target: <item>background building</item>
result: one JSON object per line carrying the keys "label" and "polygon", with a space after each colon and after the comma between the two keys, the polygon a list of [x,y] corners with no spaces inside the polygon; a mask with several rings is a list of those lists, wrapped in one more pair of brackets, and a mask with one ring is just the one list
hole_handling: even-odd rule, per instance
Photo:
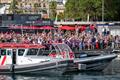
{"label": "background building", "polygon": [[[49,10],[49,2],[52,1],[56,1],[57,3],[56,12],[58,16],[60,13],[64,13],[66,0],[16,0],[18,4],[17,5],[18,9],[20,10],[22,14],[41,14],[41,16],[45,18],[49,18],[50,11]],[[13,0],[0,0],[0,4],[2,5],[0,8],[0,14],[7,14],[11,13],[9,9],[10,5],[11,4]]]}
{"label": "background building", "polygon": [[[28,14],[40,14],[44,17],[49,17],[49,1],[47,0],[17,0],[18,5],[17,3],[18,10],[19,8],[23,13]],[[0,4],[3,5],[8,4],[6,5],[10,5],[12,1],[13,0],[0,0]],[[5,12],[5,11],[4,10],[4,12]],[[10,12],[6,11],[9,12],[7,14]]]}
{"label": "background building", "polygon": [[67,0],[48,0],[51,1],[56,1],[57,5],[56,10],[57,15],[61,14],[59,13],[64,13],[65,8],[65,4]]}
{"label": "background building", "polygon": [[11,0],[0,0],[0,3],[3,4],[9,4],[13,1]]}
{"label": "background building", "polygon": [[19,9],[22,9],[24,13],[29,13],[38,14],[42,14],[42,16],[44,16],[48,17],[49,15],[49,5],[48,0],[19,0],[19,5],[18,3]]}
{"label": "background building", "polygon": [[60,13],[64,13],[65,7],[65,3],[64,5],[63,0],[58,0],[57,3],[57,10],[56,11],[59,16]]}

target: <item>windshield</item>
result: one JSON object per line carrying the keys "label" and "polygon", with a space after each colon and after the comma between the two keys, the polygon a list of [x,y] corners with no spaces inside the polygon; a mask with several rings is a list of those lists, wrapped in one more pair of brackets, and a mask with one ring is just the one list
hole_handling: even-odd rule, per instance
{"label": "windshield", "polygon": [[52,53],[56,53],[56,51],[53,45],[48,45],[50,44],[44,46],[46,47],[43,49],[39,49],[38,56],[41,56],[39,55],[44,56],[42,55],[47,56]]}
{"label": "windshield", "polygon": [[6,49],[1,49],[1,55],[6,55]]}
{"label": "windshield", "polygon": [[25,51],[25,49],[18,49],[18,56],[23,56],[23,55]]}
{"label": "windshield", "polygon": [[37,55],[38,51],[38,49],[29,49],[27,53],[27,55]]}
{"label": "windshield", "polygon": [[12,50],[7,50],[7,55],[11,55],[12,54]]}

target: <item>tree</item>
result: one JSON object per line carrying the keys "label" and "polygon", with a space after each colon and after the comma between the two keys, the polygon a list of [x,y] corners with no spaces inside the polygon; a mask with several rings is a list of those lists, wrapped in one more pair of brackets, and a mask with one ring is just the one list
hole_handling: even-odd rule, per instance
{"label": "tree", "polygon": [[17,0],[12,0],[11,4],[10,5],[10,9],[9,7],[10,12],[14,14],[15,13],[17,12],[18,6],[17,8],[18,3]]}
{"label": "tree", "polygon": [[62,12],[58,14],[58,20],[64,19],[64,12],[63,14]]}
{"label": "tree", "polygon": [[23,13],[23,10],[20,10],[18,7],[18,1],[16,0],[12,0],[12,1],[9,8],[10,13],[14,14]]}
{"label": "tree", "polygon": [[120,20],[120,7],[119,3],[120,5],[120,0],[104,0],[105,2],[105,20],[109,21],[116,20]]}
{"label": "tree", "polygon": [[34,6],[34,12],[37,13],[38,13],[38,3],[35,3]]}
{"label": "tree", "polygon": [[[92,20],[96,20],[94,21],[98,20],[101,21],[102,19],[102,2],[103,0],[68,0],[65,6],[65,16],[68,18],[72,18],[76,19],[77,18],[81,18],[83,20],[87,20],[87,16],[88,17]],[[120,5],[120,0],[104,0],[104,15],[105,20],[110,21],[116,20],[120,20],[120,7],[119,3]]]}
{"label": "tree", "polygon": [[57,14],[56,10],[57,8],[57,2],[56,1],[52,1],[49,3],[50,13],[50,18],[55,19],[55,18]]}
{"label": "tree", "polygon": [[[77,10],[79,9],[76,9],[75,5],[76,1],[77,0],[67,0],[67,2],[65,6],[65,17],[68,18],[75,18],[75,10]],[[79,8],[79,7],[78,6],[78,8]]]}
{"label": "tree", "polygon": [[65,12],[66,16],[69,18],[82,18],[82,20],[86,20],[88,15],[90,17],[95,17],[95,18],[100,16],[101,14],[101,0],[68,0],[65,6],[66,7]]}
{"label": "tree", "polygon": [[[85,18],[86,20],[86,17],[91,17],[89,18],[93,20],[95,19],[95,20],[99,17],[101,16],[102,8],[101,10],[102,6],[101,4],[102,4],[101,0],[83,0],[85,1],[81,0],[80,0],[81,6],[81,10],[82,12],[80,13],[84,12],[82,13],[86,16]],[[82,17],[82,16],[81,15],[81,17]],[[84,19],[84,18],[83,17],[83,19]]]}

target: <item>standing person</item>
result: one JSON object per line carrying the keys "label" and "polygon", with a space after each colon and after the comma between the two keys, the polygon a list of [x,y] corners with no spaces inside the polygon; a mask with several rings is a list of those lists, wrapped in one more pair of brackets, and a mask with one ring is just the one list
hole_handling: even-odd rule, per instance
{"label": "standing person", "polygon": [[84,38],[85,39],[83,36],[81,43],[82,50],[86,49],[85,48]]}
{"label": "standing person", "polygon": [[96,39],[93,35],[92,40],[92,49],[95,49],[95,45]]}
{"label": "standing person", "polygon": [[99,49],[99,42],[97,38],[96,40],[96,44],[95,42],[96,49]]}
{"label": "standing person", "polygon": [[105,48],[104,47],[104,40],[102,39],[99,40],[100,48],[101,49]]}
{"label": "standing person", "polygon": [[82,41],[80,41],[79,44],[79,50],[82,50]]}
{"label": "standing person", "polygon": [[43,40],[41,36],[39,36],[38,39],[38,44],[42,44]]}
{"label": "standing person", "polygon": [[116,36],[115,37],[115,48],[118,48],[119,44],[119,39],[118,35]]}
{"label": "standing person", "polygon": [[116,38],[112,37],[112,41],[111,48],[114,49],[115,47],[115,39]]}
{"label": "standing person", "polygon": [[76,32],[75,33],[78,38],[79,29],[78,25],[75,25],[75,30]]}
{"label": "standing person", "polygon": [[106,28],[104,28],[103,33],[104,37],[107,33],[107,32]]}

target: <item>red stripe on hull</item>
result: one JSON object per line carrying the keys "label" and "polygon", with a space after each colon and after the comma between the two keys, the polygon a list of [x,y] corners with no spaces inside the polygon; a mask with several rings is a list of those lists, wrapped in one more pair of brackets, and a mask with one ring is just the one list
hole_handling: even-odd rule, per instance
{"label": "red stripe on hull", "polygon": [[1,65],[4,65],[6,58],[6,56],[4,56],[2,61]]}

